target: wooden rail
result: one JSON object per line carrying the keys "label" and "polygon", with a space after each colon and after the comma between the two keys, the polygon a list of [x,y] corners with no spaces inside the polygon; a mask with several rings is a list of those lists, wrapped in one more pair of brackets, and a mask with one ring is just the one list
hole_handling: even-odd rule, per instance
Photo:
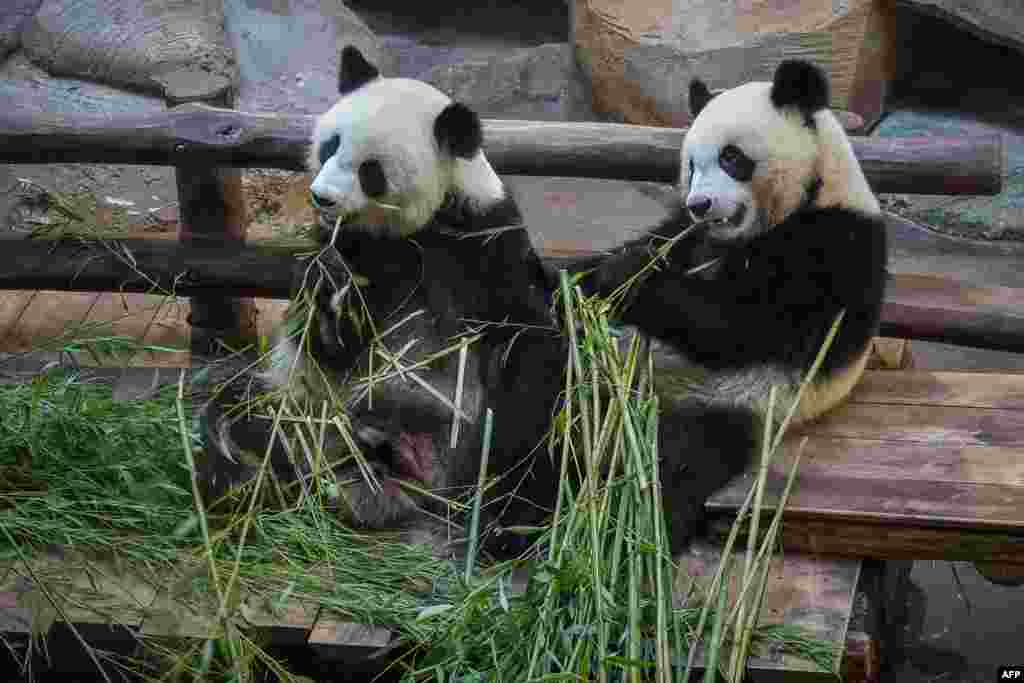
{"label": "wooden rail", "polygon": [[[0,113],[0,163],[107,163],[269,167],[302,171],[313,120],[311,116],[252,113],[188,104],[157,114],[109,117],[81,116],[72,120],[16,111]],[[487,156],[499,173],[671,182],[678,180],[679,151],[686,130],[605,123],[552,122],[489,120],[484,122]],[[881,193],[964,194],[981,195],[998,194],[1003,184],[1003,156],[1001,139],[994,135],[973,137],[852,138],[853,147],[874,190]]]}
{"label": "wooden rail", "polygon": [[[296,256],[310,251],[309,247],[289,247],[221,242],[180,244],[164,241],[133,239],[93,242],[11,239],[1,240],[3,257],[0,261],[0,290],[24,289],[93,292],[171,292],[183,296],[236,296],[287,299]],[[1024,352],[1024,290],[996,287],[979,287],[929,275],[892,274],[884,302],[881,334],[894,337],[929,340],[990,349]],[[581,247],[570,254],[563,250],[541,254],[552,267],[563,265],[572,257],[591,253]]]}

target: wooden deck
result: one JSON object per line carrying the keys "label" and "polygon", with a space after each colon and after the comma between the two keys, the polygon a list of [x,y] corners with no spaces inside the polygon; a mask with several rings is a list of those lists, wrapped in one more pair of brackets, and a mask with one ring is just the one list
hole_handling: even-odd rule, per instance
{"label": "wooden deck", "polygon": [[[766,504],[772,506],[781,490],[799,438],[809,437],[784,517],[783,545],[792,550],[878,559],[959,559],[1024,564],[1024,374],[870,370],[854,391],[849,402],[821,420],[787,437],[786,447],[772,467],[766,490]],[[708,501],[712,514],[733,513],[744,500],[752,474],[735,481]]]}

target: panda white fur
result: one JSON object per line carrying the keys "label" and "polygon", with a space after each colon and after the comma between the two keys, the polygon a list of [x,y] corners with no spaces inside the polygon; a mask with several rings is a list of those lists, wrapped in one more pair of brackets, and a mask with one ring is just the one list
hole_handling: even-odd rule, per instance
{"label": "panda white fur", "polygon": [[[797,422],[815,418],[845,399],[864,370],[879,321],[885,280],[886,234],[879,207],[840,124],[828,108],[828,84],[820,70],[805,62],[785,61],[777,69],[772,82],[751,82],[713,96],[699,79],[690,84],[690,102],[694,120],[682,147],[680,188],[686,205],[644,236],[584,265],[592,270],[583,283],[590,293],[610,294],[651,260],[652,251],[693,225],[694,232],[680,239],[659,267],[632,289],[620,319],[646,332],[667,347],[669,359],[682,367],[677,373],[660,373],[662,395],[696,397],[710,406],[728,406],[747,411],[757,425],[766,408],[770,387],[777,386],[780,400],[775,416],[782,418],[838,313],[845,311],[838,333],[795,418]],[[691,269],[712,263],[694,275]]]}

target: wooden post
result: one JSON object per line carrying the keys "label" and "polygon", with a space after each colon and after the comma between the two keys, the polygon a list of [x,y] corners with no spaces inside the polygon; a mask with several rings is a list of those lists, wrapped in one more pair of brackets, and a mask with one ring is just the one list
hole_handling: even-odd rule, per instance
{"label": "wooden post", "polygon": [[[238,169],[213,166],[198,160],[176,166],[176,180],[179,203],[179,219],[178,240],[183,243],[208,243],[212,241],[245,241],[247,221],[241,183],[241,173]],[[191,351],[194,359],[218,353],[225,346],[236,347],[255,336],[255,308],[253,299],[214,295],[190,297]],[[200,102],[213,106],[230,108],[234,106],[235,95],[230,81],[222,76],[186,71],[165,82],[165,95],[170,106],[191,102]],[[176,152],[188,154],[187,143],[178,141],[175,146]]]}

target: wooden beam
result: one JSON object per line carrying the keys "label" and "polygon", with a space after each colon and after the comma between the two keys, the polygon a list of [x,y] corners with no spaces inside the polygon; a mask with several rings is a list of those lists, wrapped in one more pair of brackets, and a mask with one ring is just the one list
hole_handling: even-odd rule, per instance
{"label": "wooden beam", "polygon": [[[157,114],[110,117],[79,115],[73,120],[15,110],[0,113],[0,163],[108,163],[268,167],[302,171],[313,120],[310,116],[241,112],[188,104]],[[485,147],[489,159],[499,173],[548,176],[566,176],[675,183],[678,178],[679,152],[686,129],[604,123],[485,120]],[[900,193],[990,195],[1000,192],[1003,184],[1003,154],[1000,136],[962,137],[852,138],[853,147],[875,192]]]}
{"label": "wooden beam", "polygon": [[[211,166],[199,156],[190,155],[176,164],[175,171],[179,209],[178,240],[183,244],[211,239],[244,244],[247,226],[246,208],[242,190],[240,171],[235,168]],[[222,347],[218,342],[234,347],[255,334],[255,307],[252,299],[212,294],[191,297],[189,320],[191,326],[190,345],[193,356],[198,357],[214,354]],[[165,94],[170,105],[180,105],[200,96],[216,93],[206,104],[230,107],[234,104],[234,92],[227,78],[214,74],[197,75],[190,73],[165,86]]]}
{"label": "wooden beam", "polygon": [[137,292],[186,296],[231,295],[288,299],[292,270],[298,249],[250,245],[198,238],[188,243],[178,243],[162,240],[129,239],[97,242],[9,239],[1,240],[3,257],[0,261],[0,289],[46,290],[96,292]]}
{"label": "wooden beam", "polygon": [[[213,240],[200,240],[185,244],[154,240],[132,239],[97,242],[33,240],[1,239],[5,258],[0,259],[0,290],[43,290],[97,292],[111,291],[169,293],[185,296],[227,295],[279,299],[288,298],[296,255],[310,252],[309,246],[276,246],[217,243]],[[979,287],[929,275],[898,274],[890,276],[883,311],[881,331],[884,336],[929,340],[987,349],[1024,352],[1024,290],[998,287]],[[593,251],[582,250],[564,251],[542,252],[542,257],[553,267],[566,266],[572,259]]]}
{"label": "wooden beam", "polygon": [[[1007,566],[1014,565],[1024,568],[1024,535],[948,527],[909,526],[901,527],[888,523],[874,523],[866,521],[813,518],[796,515],[784,514],[782,545],[786,551],[838,557],[913,560],[974,561],[981,557]],[[710,513],[709,536],[724,541],[736,517],[723,509],[712,509]],[[766,528],[770,517],[762,519],[762,526]]]}

